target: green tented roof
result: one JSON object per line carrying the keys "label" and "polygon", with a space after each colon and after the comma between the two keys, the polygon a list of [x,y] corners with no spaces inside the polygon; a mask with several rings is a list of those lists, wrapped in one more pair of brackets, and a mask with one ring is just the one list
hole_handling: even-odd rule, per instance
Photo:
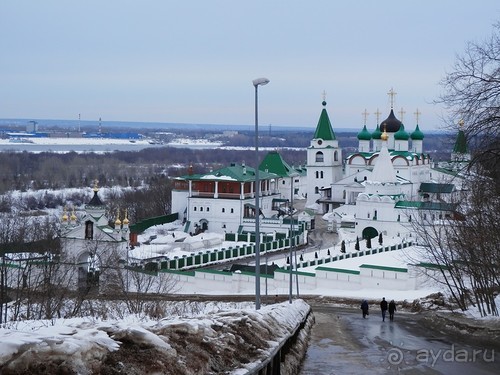
{"label": "green tented roof", "polygon": [[266,155],[264,159],[261,163],[259,167],[259,171],[265,171],[276,174],[281,177],[289,177],[294,176],[299,174],[284,161],[280,154],[276,151],[271,151]]}
{"label": "green tented roof", "polygon": [[[313,139],[322,139],[326,141],[333,140],[337,140],[331,124],[326,108],[323,108],[319,119]],[[324,107],[327,102],[323,102]]]}
{"label": "green tented roof", "polygon": [[468,153],[467,144],[465,134],[463,130],[459,130],[455,144],[453,150],[454,153],[460,153],[464,154]]}

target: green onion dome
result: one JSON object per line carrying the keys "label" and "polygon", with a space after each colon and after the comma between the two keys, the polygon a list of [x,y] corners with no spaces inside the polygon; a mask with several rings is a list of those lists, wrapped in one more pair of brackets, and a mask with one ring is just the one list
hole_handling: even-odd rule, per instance
{"label": "green onion dome", "polygon": [[371,140],[372,136],[370,132],[367,129],[365,124],[362,130],[357,136],[358,140],[367,140],[367,141]]}
{"label": "green onion dome", "polygon": [[[380,140],[381,138],[382,133],[378,124],[377,125],[377,126],[375,130],[374,130],[372,134],[372,138],[375,139]],[[359,138],[359,135],[358,136]]]}
{"label": "green onion dome", "polygon": [[401,122],[401,124],[399,129],[394,135],[394,139],[397,140],[408,140],[410,137],[410,135],[405,131],[404,126]]}
{"label": "green onion dome", "polygon": [[411,139],[414,140],[422,140],[424,139],[424,135],[422,131],[419,129],[419,125],[417,123],[416,128],[411,134]]}

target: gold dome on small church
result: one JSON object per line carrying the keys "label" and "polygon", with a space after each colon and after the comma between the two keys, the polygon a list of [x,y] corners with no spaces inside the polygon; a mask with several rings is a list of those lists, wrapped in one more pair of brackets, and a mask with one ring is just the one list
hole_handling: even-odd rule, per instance
{"label": "gold dome on small church", "polygon": [[387,126],[384,122],[383,125],[384,130],[381,136],[381,140],[386,141],[387,141],[389,137],[387,133],[387,129],[386,131]]}

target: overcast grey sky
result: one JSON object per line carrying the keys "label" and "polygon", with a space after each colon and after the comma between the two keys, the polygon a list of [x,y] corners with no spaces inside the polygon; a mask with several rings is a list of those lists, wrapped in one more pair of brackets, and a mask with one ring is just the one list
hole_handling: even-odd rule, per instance
{"label": "overcast grey sky", "polygon": [[463,51],[467,41],[480,41],[492,35],[492,24],[500,20],[500,2],[496,0],[463,1],[449,0],[388,1],[286,0],[194,0],[190,1],[150,0],[139,1],[119,0],[0,0],[0,118],[69,119],[96,120],[201,123],[251,125],[254,121],[254,78],[267,77],[271,82],[259,89],[259,122],[263,125],[315,127],[321,110],[322,92],[326,91],[327,108],[334,128],[360,128],[363,124],[362,111],[369,110],[368,128],[375,128],[375,111],[380,108],[382,121],[391,109],[387,93],[393,87],[396,93],[395,111],[406,110],[403,120],[408,130],[415,127],[414,113],[417,108],[422,112],[419,122],[422,129],[438,129],[443,109],[431,104],[442,88],[437,83],[452,66],[456,55]]}

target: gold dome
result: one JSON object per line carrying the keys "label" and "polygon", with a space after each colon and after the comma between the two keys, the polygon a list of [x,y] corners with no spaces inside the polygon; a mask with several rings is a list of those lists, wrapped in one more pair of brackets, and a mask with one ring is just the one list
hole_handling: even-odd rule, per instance
{"label": "gold dome", "polygon": [[128,225],[129,223],[129,221],[127,215],[127,210],[125,210],[124,217],[125,215],[123,222],[124,225]]}
{"label": "gold dome", "polygon": [[384,124],[384,130],[381,136],[381,140],[386,141],[387,141],[389,137],[386,130],[387,126],[384,122],[383,126]]}
{"label": "gold dome", "polygon": [[120,219],[119,218],[119,209],[117,209],[117,217],[115,221],[115,226],[120,226],[122,223]]}
{"label": "gold dome", "polygon": [[66,211],[66,207],[64,207],[63,212],[62,220],[63,222],[67,222],[68,218],[67,212]]}

